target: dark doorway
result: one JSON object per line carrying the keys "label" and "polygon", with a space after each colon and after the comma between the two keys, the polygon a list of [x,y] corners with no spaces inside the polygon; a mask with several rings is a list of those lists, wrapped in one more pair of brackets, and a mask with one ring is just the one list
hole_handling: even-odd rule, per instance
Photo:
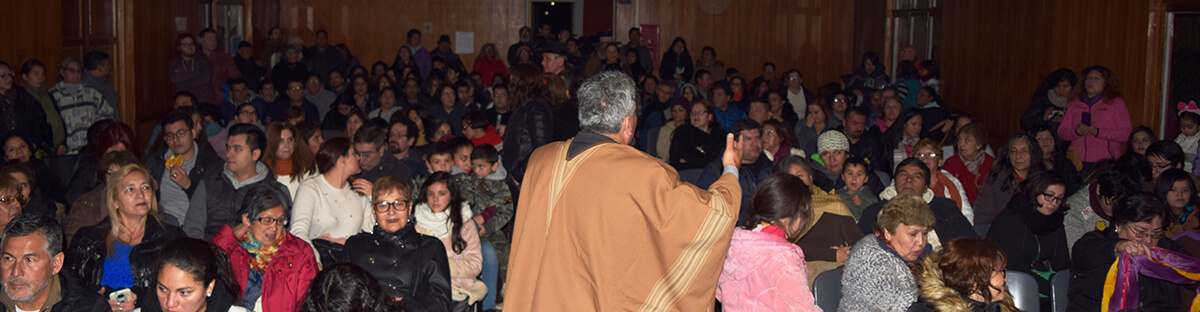
{"label": "dark doorway", "polygon": [[[1172,140],[1179,134],[1179,114],[1178,103],[1200,102],[1200,75],[1195,74],[1200,72],[1200,12],[1176,12],[1169,15],[1170,26],[1168,41],[1167,77],[1165,98],[1166,102],[1164,121],[1162,131],[1163,139]],[[1195,149],[1183,151],[1190,154],[1196,153]]]}
{"label": "dark doorway", "polygon": [[536,30],[545,24],[549,24],[553,35],[557,35],[562,30],[569,30],[574,33],[573,27],[574,23],[574,7],[575,3],[567,2],[554,2],[549,1],[545,2],[532,2],[531,7],[532,27]]}

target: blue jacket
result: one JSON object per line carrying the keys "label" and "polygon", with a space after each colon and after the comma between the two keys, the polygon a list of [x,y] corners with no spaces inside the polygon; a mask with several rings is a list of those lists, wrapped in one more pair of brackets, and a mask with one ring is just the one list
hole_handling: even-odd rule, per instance
{"label": "blue jacket", "polygon": [[[740,226],[744,224],[748,218],[748,210],[757,186],[773,172],[773,162],[768,159],[765,155],[760,155],[754,163],[746,164],[742,164],[738,169],[738,178],[742,191],[741,208],[736,225]],[[721,163],[721,159],[718,158],[707,166],[700,176],[697,185],[702,189],[706,189],[718,179],[723,173],[724,169]]]}

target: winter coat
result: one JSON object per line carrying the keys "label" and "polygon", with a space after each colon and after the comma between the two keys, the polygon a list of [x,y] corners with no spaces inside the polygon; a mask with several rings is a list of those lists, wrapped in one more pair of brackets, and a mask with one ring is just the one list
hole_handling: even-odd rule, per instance
{"label": "winter coat", "polygon": [[[241,220],[239,213],[242,207],[243,199],[250,188],[256,185],[265,185],[276,188],[281,194],[290,195],[288,188],[273,179],[274,175],[266,164],[262,162],[256,162],[257,175],[241,182],[235,183],[232,179],[232,173],[226,169],[210,175],[204,179],[201,186],[191,200],[190,214],[191,210],[202,210],[204,217],[195,221],[203,221],[202,233],[187,233],[196,238],[211,238],[223,227],[235,220]],[[292,197],[288,196],[286,200],[286,207],[292,206]],[[204,236],[193,236],[199,234]]]}
{"label": "winter coat", "polygon": [[[1115,225],[1104,230],[1088,232],[1076,242],[1076,247],[1072,251],[1071,279],[1068,288],[1068,311],[1100,311],[1106,279],[1112,265],[1117,259],[1118,253],[1114,252],[1116,245],[1125,240],[1118,237]],[[1179,311],[1181,302],[1179,286],[1163,280],[1141,276],[1138,280],[1138,290],[1141,308],[1145,311]],[[1157,247],[1175,251],[1177,245],[1170,239],[1165,237],[1158,240]]]}
{"label": "winter coat", "polygon": [[[992,220],[1004,209],[1017,190],[1018,179],[1015,172],[1011,171],[1005,171],[1003,172],[995,172],[989,175],[987,179],[979,190],[978,197],[972,204],[974,215],[974,225],[984,225],[991,224]],[[1012,185],[1003,185],[1007,182]]]}
{"label": "winter coat", "polygon": [[[78,277],[73,276],[70,272],[63,271],[53,276],[57,280],[53,280],[51,284],[46,286],[51,290],[59,290],[59,293],[51,293],[46,299],[47,305],[53,301],[55,302],[47,308],[39,311],[56,312],[107,312],[111,311],[107,302],[104,297],[94,292],[85,291]],[[15,311],[14,302],[6,295],[0,295],[0,310],[7,311]]]}
{"label": "winter coat", "polygon": [[[72,240],[72,245],[66,251],[63,270],[79,276],[86,292],[98,293],[103,279],[105,261],[110,252],[106,247],[107,238],[112,226],[112,220],[107,218],[96,225],[80,229]],[[158,257],[158,253],[164,245],[185,235],[179,227],[162,222],[149,215],[146,219],[145,232],[141,242],[133,246],[129,255],[130,267],[135,283],[131,290],[139,297],[157,296],[154,281],[156,280],[154,263]]]}
{"label": "winter coat", "polygon": [[553,141],[554,131],[552,107],[547,99],[539,97],[521,105],[512,115],[507,126],[504,138],[505,146],[500,155],[504,160],[504,165],[510,176],[519,182],[523,179],[528,161],[534,150]]}
{"label": "winter coat", "polygon": [[[176,92],[187,91],[195,95],[199,103],[193,103],[197,105],[203,104],[214,105],[219,104],[221,100],[213,93],[212,79],[213,71],[212,64],[209,58],[200,53],[195,53],[191,61],[184,61],[182,56],[177,56],[170,61],[168,69],[168,74],[170,81],[174,84]],[[276,85],[278,90],[284,90],[277,83]],[[68,116],[64,111],[63,117]],[[282,85],[286,88],[286,82]]]}
{"label": "winter coat", "polygon": [[496,74],[503,74],[506,78],[508,75],[504,62],[498,59],[494,58],[478,57],[473,64],[473,71],[480,73],[484,86],[491,87],[493,84],[493,79]]}
{"label": "winter coat", "polygon": [[839,306],[839,311],[853,312],[858,311],[903,311],[916,301],[918,296],[918,286],[907,262],[903,259],[882,240],[873,235],[866,235],[854,245],[843,269],[842,280],[842,295]]}
{"label": "winter coat", "polygon": [[[0,103],[11,102],[12,112],[8,111],[6,106],[0,105],[0,138],[13,134],[19,135],[28,142],[30,150],[34,152],[41,150],[52,152],[55,147],[52,142],[53,136],[52,131],[46,117],[46,112],[38,101],[21,86],[14,85],[6,94],[0,94]],[[10,113],[14,117],[10,122],[6,119]]]}
{"label": "winter coat", "polygon": [[687,49],[681,54],[675,53],[673,49],[668,48],[667,52],[664,53],[659,67],[660,77],[664,80],[677,80],[673,74],[680,73],[682,77],[682,81],[691,81],[694,73],[694,63]]}
{"label": "winter coat", "polygon": [[719,159],[720,153],[724,148],[726,133],[723,127],[711,124],[709,132],[702,131],[689,123],[677,127],[671,140],[670,149],[668,153],[668,163],[677,170],[681,170],[703,168],[715,159]]}
{"label": "winter coat", "polygon": [[958,155],[950,156],[945,160],[942,166],[942,170],[948,172],[960,181],[963,187],[963,190],[967,196],[967,201],[973,204],[979,195],[979,190],[986,178],[996,158],[985,153],[983,163],[979,165],[977,174],[971,173],[967,168],[963,160]]}
{"label": "winter coat", "polygon": [[[1121,144],[1128,139],[1132,128],[1129,112],[1123,99],[1118,97],[1111,100],[1102,100],[1094,105],[1090,106],[1078,99],[1074,99],[1069,103],[1064,117],[1058,129],[1058,136],[1063,140],[1071,142],[1070,149],[1076,151],[1083,162],[1097,162],[1104,159],[1116,159],[1122,155]],[[1091,114],[1091,124],[1099,129],[1095,136],[1080,137],[1075,131],[1075,127],[1083,121],[1082,116],[1085,112]]]}
{"label": "winter coat", "polygon": [[1007,269],[1011,271],[1022,272],[1034,277],[1038,284],[1040,293],[1046,295],[1045,306],[1049,307],[1049,296],[1051,292],[1049,275],[1041,276],[1033,271],[1051,273],[1070,268],[1070,250],[1067,246],[1065,231],[1062,225],[1063,213],[1058,211],[1048,217],[1037,211],[1024,196],[1016,196],[1009,202],[1007,208],[995,218],[986,237],[1000,247],[1008,257]]}
{"label": "winter coat", "polygon": [[[768,177],[774,170],[774,164],[764,155],[760,155],[754,163],[746,164],[741,164],[739,167],[738,180],[741,187],[742,193],[739,216],[736,225],[742,225],[749,220],[749,216],[750,204],[758,185]],[[724,167],[721,160],[717,159],[709,163],[700,176],[696,184],[699,188],[706,189],[722,176],[724,172]]]}
{"label": "winter coat", "polygon": [[739,227],[734,230],[725,262],[718,281],[716,297],[722,304],[723,309],[731,311],[749,311],[757,309],[777,311],[822,311],[816,306],[814,297],[808,285],[806,262],[803,250],[780,235],[760,231],[766,226],[758,225],[755,230],[749,230]]}
{"label": "winter coat", "polygon": [[445,250],[440,240],[433,237],[417,233],[414,229],[414,224],[411,223],[394,233],[388,233],[376,225],[374,231],[357,234],[347,240],[345,246],[349,261],[371,273],[379,282],[382,289],[390,297],[400,297],[405,298],[398,303],[407,311],[450,311],[452,305],[449,268]]}
{"label": "winter coat", "polygon": [[[289,311],[297,311],[303,301],[310,284],[319,270],[313,250],[309,244],[283,230],[284,237],[276,252],[272,257],[263,275],[260,301],[264,312]],[[251,255],[241,244],[229,226],[223,226],[211,240],[229,256],[233,277],[241,286],[244,293],[251,268]]]}
{"label": "winter coat", "polygon": [[[978,234],[974,230],[971,224],[957,207],[952,200],[933,196],[932,191],[926,190],[923,199],[927,201],[930,209],[936,218],[936,226],[932,229],[938,238],[937,242],[929,242],[933,244],[947,244],[955,238],[962,237],[978,238]],[[894,187],[888,187],[880,196],[887,199],[879,202],[863,211],[858,226],[863,233],[873,233],[872,229],[882,208],[892,197],[883,195],[895,194]]]}
{"label": "winter coat", "polygon": [[1008,290],[1004,290],[1004,299],[997,302],[983,304],[967,297],[944,283],[943,273],[932,257],[925,257],[922,261],[920,272],[917,277],[917,282],[919,286],[920,301],[909,307],[908,312],[922,312],[926,311],[935,312],[962,312],[966,311],[979,312],[1017,312],[1021,311],[1015,306],[1014,300]]}

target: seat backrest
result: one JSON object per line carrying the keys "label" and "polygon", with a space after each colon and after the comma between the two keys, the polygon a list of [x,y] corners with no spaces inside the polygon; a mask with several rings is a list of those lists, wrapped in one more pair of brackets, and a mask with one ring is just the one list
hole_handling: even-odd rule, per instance
{"label": "seat backrest", "polygon": [[841,273],[839,269],[827,271],[819,274],[814,281],[813,290],[815,300],[818,307],[825,311],[837,311],[842,296]]}
{"label": "seat backrest", "polygon": [[1051,277],[1052,303],[1052,308],[1054,312],[1064,312],[1067,310],[1068,300],[1068,288],[1071,277],[1071,273],[1069,269],[1058,271]]}
{"label": "seat backrest", "polygon": [[698,169],[687,169],[678,171],[680,181],[681,181],[693,184],[698,184],[700,177],[703,172],[703,169],[696,168]]}
{"label": "seat backrest", "polygon": [[[657,144],[659,133],[660,127],[656,127],[646,131],[644,143],[646,144],[646,152],[653,156],[660,157],[660,151],[657,150]],[[661,151],[664,153],[667,151]]]}
{"label": "seat backrest", "polygon": [[1028,312],[1040,312],[1039,294],[1039,290],[1037,282],[1032,275],[1026,273],[1014,271],[1008,271],[1006,285],[1010,294],[1011,294],[1018,309]]}

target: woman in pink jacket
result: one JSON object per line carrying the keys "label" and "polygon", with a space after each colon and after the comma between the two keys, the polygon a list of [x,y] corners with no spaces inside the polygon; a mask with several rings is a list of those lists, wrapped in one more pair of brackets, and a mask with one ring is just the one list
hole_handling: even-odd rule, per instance
{"label": "woman in pink jacket", "polygon": [[724,266],[719,278],[716,296],[726,311],[738,311],[764,310],[771,311],[822,311],[816,306],[814,297],[808,286],[807,270],[803,250],[788,240],[802,233],[811,215],[812,200],[809,192],[795,192],[809,187],[799,178],[785,173],[777,173],[770,176],[759,185],[751,203],[748,222],[744,226],[735,229]]}
{"label": "woman in pink jacket", "polygon": [[1058,129],[1058,133],[1061,138],[1071,142],[1070,150],[1077,152],[1083,164],[1079,174],[1086,176],[1097,161],[1105,159],[1117,159],[1121,154],[1121,143],[1128,138],[1132,128],[1128,110],[1124,102],[1112,71],[1102,66],[1092,66],[1083,70],[1084,78],[1077,90],[1078,96],[1069,103],[1064,117]]}

